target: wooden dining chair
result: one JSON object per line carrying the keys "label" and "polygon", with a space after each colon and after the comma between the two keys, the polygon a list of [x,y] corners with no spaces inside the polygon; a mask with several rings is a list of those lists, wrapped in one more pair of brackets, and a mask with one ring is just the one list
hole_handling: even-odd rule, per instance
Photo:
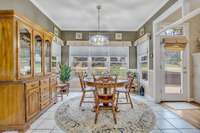
{"label": "wooden dining chair", "polygon": [[[112,110],[113,117],[115,125],[117,123],[116,116],[116,98],[115,94],[116,95],[115,91],[116,87],[116,80],[112,80],[114,79],[110,77],[109,78],[101,77],[102,78],[95,79],[95,90],[96,88],[95,95],[95,114],[96,112],[95,119],[95,123],[96,125],[97,121],[100,109],[101,110]],[[103,104],[102,105],[102,106],[99,105]]]}
{"label": "wooden dining chair", "polygon": [[[88,87],[84,81],[84,74],[82,73],[78,73],[79,78],[81,87],[82,94],[80,102],[80,108],[82,105],[82,103],[93,103],[96,101],[94,100],[95,101],[88,100],[84,100],[87,98],[88,99],[92,99],[90,98],[94,99],[95,97],[94,98],[95,94],[95,88],[91,87]],[[86,96],[87,93],[93,93],[93,96]]]}
{"label": "wooden dining chair", "polygon": [[[133,104],[130,96],[130,91],[132,87],[133,83],[133,79],[134,81],[133,77],[129,76],[128,79],[128,84],[124,86],[126,87],[122,88],[117,88],[116,90],[117,96],[117,100],[116,104],[118,105],[119,104],[130,104],[131,106],[131,108],[133,108]],[[126,102],[119,102],[120,96],[120,94],[124,94],[125,96]],[[125,99],[123,98],[122,98],[120,99]]]}

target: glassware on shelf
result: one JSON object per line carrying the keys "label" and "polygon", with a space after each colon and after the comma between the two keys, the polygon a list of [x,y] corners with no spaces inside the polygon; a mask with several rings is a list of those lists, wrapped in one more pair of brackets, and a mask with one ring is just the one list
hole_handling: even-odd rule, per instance
{"label": "glassware on shelf", "polygon": [[26,28],[22,27],[19,30],[19,37],[20,41],[19,39],[20,44],[19,49],[19,63],[20,67],[19,68],[20,72],[20,76],[26,76],[31,75],[31,34]]}
{"label": "glassware on shelf", "polygon": [[51,50],[50,41],[46,40],[45,43],[44,47],[45,51],[45,73],[47,73],[51,72],[51,65],[50,60],[51,60],[50,56],[52,56],[50,54]]}
{"label": "glassware on shelf", "polygon": [[35,58],[34,66],[34,70],[35,74],[40,74],[42,71],[42,59],[41,61],[42,57],[42,38],[38,35],[36,36],[35,37],[35,55],[34,60]]}

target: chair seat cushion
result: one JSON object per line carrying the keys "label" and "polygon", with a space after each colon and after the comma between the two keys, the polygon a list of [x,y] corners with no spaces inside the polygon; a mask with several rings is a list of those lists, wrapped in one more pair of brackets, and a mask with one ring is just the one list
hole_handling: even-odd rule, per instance
{"label": "chair seat cushion", "polygon": [[117,88],[116,91],[117,92],[125,93],[129,91],[128,90],[124,88]]}
{"label": "chair seat cushion", "polygon": [[108,100],[113,98],[113,95],[98,95],[98,98],[101,99]]}
{"label": "chair seat cushion", "polygon": [[91,91],[95,91],[95,88],[91,87],[88,87],[84,88],[84,91],[91,92]]}

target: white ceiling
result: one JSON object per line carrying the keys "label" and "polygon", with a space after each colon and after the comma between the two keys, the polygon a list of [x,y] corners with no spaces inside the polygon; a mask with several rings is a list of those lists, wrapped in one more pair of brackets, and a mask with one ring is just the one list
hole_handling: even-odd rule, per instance
{"label": "white ceiling", "polygon": [[110,31],[136,31],[141,26],[154,14],[169,0],[30,0],[57,25],[63,30],[84,31],[90,31],[97,30],[97,11],[96,7],[99,3],[102,7],[101,12],[101,30]]}

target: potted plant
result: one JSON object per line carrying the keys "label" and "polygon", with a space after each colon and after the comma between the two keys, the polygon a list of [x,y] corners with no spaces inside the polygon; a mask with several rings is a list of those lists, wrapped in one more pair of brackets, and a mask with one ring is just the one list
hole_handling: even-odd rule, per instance
{"label": "potted plant", "polygon": [[67,84],[69,90],[70,85],[69,81],[71,76],[71,67],[67,66],[69,65],[64,64],[60,64],[60,80],[63,84]]}

